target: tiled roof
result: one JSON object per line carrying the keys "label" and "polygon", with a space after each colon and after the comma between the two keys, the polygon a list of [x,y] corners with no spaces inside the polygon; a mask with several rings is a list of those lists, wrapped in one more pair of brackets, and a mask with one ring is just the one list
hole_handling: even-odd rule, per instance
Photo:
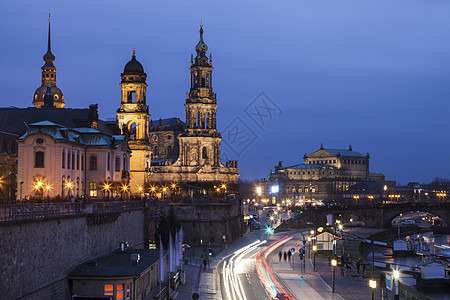
{"label": "tiled roof", "polygon": [[349,157],[366,157],[366,155],[355,151],[353,151],[346,149],[331,149],[326,148],[322,149],[324,150],[331,153],[335,155],[337,155]]}

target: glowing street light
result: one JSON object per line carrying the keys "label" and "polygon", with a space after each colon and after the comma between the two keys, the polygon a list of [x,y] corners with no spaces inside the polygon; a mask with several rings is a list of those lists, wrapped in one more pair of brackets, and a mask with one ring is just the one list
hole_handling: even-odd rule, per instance
{"label": "glowing street light", "polygon": [[399,270],[397,269],[396,268],[393,272],[394,282],[395,288],[394,299],[397,300],[399,299]]}
{"label": "glowing street light", "polygon": [[262,192],[262,189],[259,185],[256,189],[257,195],[260,196],[261,196]]}
{"label": "glowing street light", "polygon": [[38,181],[37,185],[38,185],[39,188],[43,186],[43,182],[42,181]]}
{"label": "glowing street light", "polygon": [[335,290],[335,267],[337,266],[337,262],[336,258],[334,258],[331,260],[332,270],[332,291],[334,294]]}
{"label": "glowing street light", "polygon": [[377,284],[376,280],[370,279],[369,284],[369,285],[372,290],[372,300],[374,299],[374,290],[376,289],[377,285]]}
{"label": "glowing street light", "polygon": [[316,271],[315,256],[316,256],[317,246],[315,245],[314,244],[312,248],[313,252],[313,270]]}

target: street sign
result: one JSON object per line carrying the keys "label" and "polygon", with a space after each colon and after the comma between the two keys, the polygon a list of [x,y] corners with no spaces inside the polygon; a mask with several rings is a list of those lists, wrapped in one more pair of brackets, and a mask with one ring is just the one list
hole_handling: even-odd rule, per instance
{"label": "street sign", "polygon": [[304,254],[304,249],[302,248],[300,248],[299,251],[300,254]]}
{"label": "street sign", "polygon": [[293,248],[291,248],[291,252],[294,253],[295,251],[295,249]]}

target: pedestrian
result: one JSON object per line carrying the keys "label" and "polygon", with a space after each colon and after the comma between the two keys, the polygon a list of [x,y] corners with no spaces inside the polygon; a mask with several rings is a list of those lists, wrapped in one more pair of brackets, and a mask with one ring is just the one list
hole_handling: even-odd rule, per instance
{"label": "pedestrian", "polygon": [[288,260],[287,259],[287,254],[285,250],[284,255],[284,261]]}
{"label": "pedestrian", "polygon": [[282,258],[282,254],[280,250],[278,256],[279,256],[279,260],[280,262]]}
{"label": "pedestrian", "polygon": [[359,259],[358,260],[356,263],[357,272],[359,275],[360,271],[361,263]]}
{"label": "pedestrian", "polygon": [[206,270],[207,262],[205,258],[203,261],[204,269],[205,272]]}
{"label": "pedestrian", "polygon": [[344,277],[345,277],[345,271],[344,266],[342,266],[340,267],[341,271],[341,276]]}
{"label": "pedestrian", "polygon": [[292,252],[288,251],[288,261],[292,260],[291,259],[291,253]]}
{"label": "pedestrian", "polygon": [[362,266],[362,270],[363,274],[365,273],[367,265],[364,263]]}

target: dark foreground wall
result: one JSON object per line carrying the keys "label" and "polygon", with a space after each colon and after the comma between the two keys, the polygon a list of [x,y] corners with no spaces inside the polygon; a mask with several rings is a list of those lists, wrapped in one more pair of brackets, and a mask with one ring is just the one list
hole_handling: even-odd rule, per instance
{"label": "dark foreground wall", "polygon": [[128,241],[131,246],[143,246],[144,240],[144,209],[116,213],[96,214],[61,217],[43,220],[35,220],[0,222],[0,299],[70,299],[70,290],[66,276],[68,270],[84,260],[104,253],[118,247],[121,242]]}
{"label": "dark foreground wall", "polygon": [[165,207],[166,215],[172,206],[174,212],[183,229],[184,235],[184,242],[192,246],[200,246],[200,240],[202,240],[204,245],[211,243],[211,246],[224,246],[223,236],[227,237],[225,241],[229,244],[241,236],[242,230],[242,221],[241,206],[236,202],[231,203],[183,205],[177,205]]}

